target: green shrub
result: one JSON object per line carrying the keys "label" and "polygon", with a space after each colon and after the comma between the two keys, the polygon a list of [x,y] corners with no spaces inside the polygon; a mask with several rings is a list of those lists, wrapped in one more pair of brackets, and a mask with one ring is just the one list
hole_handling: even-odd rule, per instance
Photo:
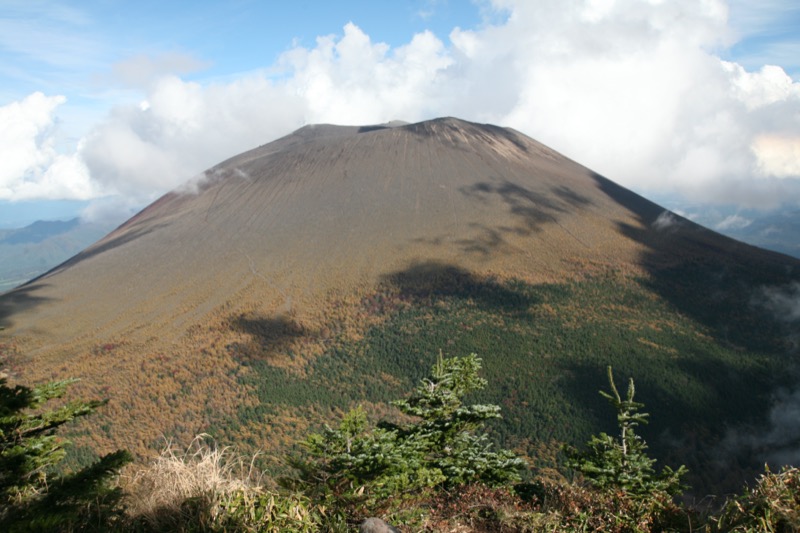
{"label": "green shrub", "polygon": [[424,379],[408,398],[394,402],[401,412],[419,420],[406,424],[382,423],[376,428],[369,428],[365,413],[359,408],[347,414],[336,429],[327,427],[320,433],[310,435],[303,444],[307,451],[306,456],[290,458],[290,464],[297,470],[297,475],[284,480],[284,485],[301,491],[313,498],[352,508],[360,504],[372,509],[394,498],[417,498],[434,489],[448,488],[467,483],[498,485],[517,480],[524,462],[508,450],[495,450],[485,434],[478,432],[490,418],[499,418],[499,407],[492,405],[464,405],[464,396],[486,386],[486,381],[478,376],[482,361],[473,354],[463,358],[439,359],[428,378]]}
{"label": "green shrub", "polygon": [[474,354],[462,358],[455,357],[446,359],[439,358],[430,377],[423,380],[409,398],[393,402],[404,414],[420,418],[419,422],[401,426],[389,426],[397,429],[399,440],[412,443],[414,448],[420,452],[423,468],[441,473],[445,488],[470,483],[480,483],[497,486],[520,480],[519,472],[526,464],[509,450],[495,450],[483,429],[487,420],[500,418],[500,406],[488,404],[464,405],[463,400],[467,394],[485,388],[488,382],[479,376],[482,361]]}
{"label": "green shrub", "polygon": [[219,501],[214,511],[215,518],[206,521],[209,525],[208,530],[230,532],[277,533],[286,532],[307,533],[320,531],[323,518],[327,518],[325,512],[325,508],[314,505],[305,497],[297,494],[282,494],[261,489],[243,490],[225,495]]}

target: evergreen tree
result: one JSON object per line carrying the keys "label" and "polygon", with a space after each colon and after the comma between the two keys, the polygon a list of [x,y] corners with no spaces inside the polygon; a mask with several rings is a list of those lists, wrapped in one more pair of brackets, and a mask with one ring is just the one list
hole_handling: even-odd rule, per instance
{"label": "evergreen tree", "polygon": [[365,411],[359,406],[345,415],[337,428],[325,427],[322,432],[309,435],[303,444],[307,451],[304,457],[291,457],[288,463],[298,471],[298,476],[282,480],[284,485],[296,490],[301,490],[314,499],[332,499],[339,503],[353,503],[367,499],[382,498],[435,485],[444,480],[439,472],[425,470],[421,463],[421,451],[414,448],[413,444],[399,439],[397,431],[381,428],[369,429]]}
{"label": "evergreen tree", "polygon": [[463,358],[456,357],[445,359],[440,356],[429,378],[424,379],[409,398],[393,402],[404,414],[421,418],[419,422],[398,428],[401,439],[413,442],[423,455],[423,462],[427,468],[440,471],[444,478],[444,484],[449,486],[473,482],[497,485],[519,480],[519,471],[526,463],[507,450],[495,450],[487,435],[482,430],[487,420],[501,418],[499,406],[490,404],[463,405],[464,397],[470,393],[485,388],[488,382],[479,376],[482,361],[475,353]]}
{"label": "evergreen tree", "polygon": [[365,413],[359,408],[348,413],[336,429],[326,427],[323,432],[309,436],[304,443],[308,453],[305,457],[290,459],[290,464],[299,472],[296,477],[284,480],[284,484],[302,490],[312,497],[328,496],[340,503],[366,500],[370,502],[389,497],[415,493],[437,487],[449,487],[470,482],[498,485],[518,480],[524,462],[508,450],[495,450],[485,434],[480,432],[487,420],[500,417],[500,407],[493,405],[464,405],[464,396],[486,386],[486,381],[478,376],[482,361],[474,354],[461,358],[439,359],[430,376],[422,381],[409,398],[393,402],[404,414],[419,418],[418,422],[405,424],[381,423],[374,429],[368,428]]}
{"label": "evergreen tree", "polygon": [[109,481],[131,458],[128,452],[118,451],[101,458],[98,462],[78,472],[59,476],[54,469],[64,459],[66,441],[57,437],[54,432],[64,424],[76,418],[88,415],[106,401],[73,401],[53,410],[41,410],[42,406],[51,399],[61,398],[74,380],[53,382],[31,388],[20,385],[9,387],[5,376],[0,376],[0,526],[6,531],[53,531],[89,528],[90,522],[100,528],[99,520],[110,520],[118,514],[119,490],[109,487]]}
{"label": "evergreen tree", "polygon": [[666,465],[660,474],[655,472],[654,465],[656,460],[647,456],[647,444],[635,431],[636,426],[647,423],[648,413],[638,412],[644,405],[634,401],[635,390],[634,381],[630,379],[625,400],[621,397],[614,382],[612,369],[609,365],[607,370],[611,393],[600,391],[601,395],[609,401],[616,411],[619,436],[615,437],[604,433],[592,436],[587,445],[589,449],[585,452],[579,452],[574,449],[567,449],[568,460],[567,465],[580,472],[596,487],[602,490],[621,490],[634,496],[646,496],[661,492],[673,495],[683,490],[680,480],[687,470],[683,465],[676,472]]}

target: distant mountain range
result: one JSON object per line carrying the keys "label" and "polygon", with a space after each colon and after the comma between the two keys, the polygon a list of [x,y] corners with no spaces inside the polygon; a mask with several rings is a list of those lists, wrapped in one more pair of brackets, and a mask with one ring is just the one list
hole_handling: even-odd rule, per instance
{"label": "distant mountain range", "polygon": [[689,210],[691,219],[728,236],[756,246],[776,251],[800,258],[800,210],[795,207],[786,207],[767,212],[727,208]]}
{"label": "distant mountain range", "polygon": [[77,218],[65,221],[38,221],[19,229],[0,229],[0,292],[9,290],[43,273],[78,253],[98,240],[112,230],[114,225],[83,222]]}
{"label": "distant mountain range", "polygon": [[[359,403],[374,417],[393,414],[386,403],[414,387],[441,352],[446,356],[479,353],[490,386],[479,400],[502,405],[504,418],[492,429],[495,440],[524,454],[544,471],[557,461],[563,443],[581,444],[593,433],[614,430],[615,421],[596,391],[604,388],[607,364],[620,379],[635,378],[638,397],[653,415],[642,433],[663,465],[688,464],[696,490],[740,489],[742,478],[762,470],[764,462],[796,453],[798,429],[775,410],[791,411],[796,384],[796,324],[789,306],[800,284],[800,260],[744,244],[703,227],[614,183],[513,129],[444,118],[413,124],[350,126],[314,125],[218,164],[198,180],[163,196],[105,237],[31,283],[0,295],[0,356],[11,375],[33,381],[77,376],[76,395],[110,397],[111,401],[90,423],[74,429],[78,449],[110,450],[123,446],[142,454],[162,445],[164,435],[187,443],[197,433],[210,432],[223,443],[262,450],[278,469],[281,454],[311,427],[319,427]],[[47,242],[47,230],[31,230],[14,240]]]}

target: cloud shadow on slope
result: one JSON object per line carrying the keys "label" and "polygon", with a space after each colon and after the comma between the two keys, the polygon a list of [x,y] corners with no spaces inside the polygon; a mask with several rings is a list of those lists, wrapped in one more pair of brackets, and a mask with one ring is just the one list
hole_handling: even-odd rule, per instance
{"label": "cloud shadow on slope", "polygon": [[469,227],[478,233],[474,237],[455,240],[455,244],[459,246],[463,252],[470,254],[478,254],[487,257],[509,245],[503,235],[515,232],[514,228],[506,227],[493,228],[482,224],[474,223]]}
{"label": "cloud shadow on slope", "polygon": [[[696,490],[728,488],[738,490],[751,471],[744,465],[730,474],[712,463],[719,460],[714,443],[724,436],[727,427],[740,422],[758,420],[769,407],[769,383],[772,378],[764,373],[760,357],[739,360],[710,341],[696,342],[691,333],[679,332],[674,345],[677,356],[666,352],[650,353],[654,350],[645,343],[631,345],[630,350],[616,350],[612,353],[602,353],[615,332],[600,318],[600,344],[580,357],[564,357],[558,377],[558,387],[593,425],[615,434],[615,412],[597,392],[608,389],[605,373],[606,364],[614,366],[617,385],[624,390],[630,375],[636,380],[637,399],[646,403],[645,412],[651,413],[654,423],[642,429],[642,433],[650,444],[661,465],[677,466],[685,462],[694,472],[690,481]],[[552,303],[550,299],[538,300],[539,289],[516,290],[513,283],[498,284],[491,278],[481,278],[450,264],[425,262],[391,274],[383,280],[413,302],[430,306],[450,297],[473,301],[476,307],[488,312],[535,321],[535,306],[540,303]],[[402,346],[414,349],[420,341],[410,341]],[[503,383],[491,378],[493,387]],[[691,393],[681,392],[688,387]]]}
{"label": "cloud shadow on slope", "polygon": [[407,268],[384,276],[381,281],[399,291],[401,297],[416,300],[434,301],[441,298],[455,298],[472,301],[482,309],[511,313],[519,315],[527,314],[530,307],[537,301],[521,291],[517,291],[507,284],[502,284],[489,277],[480,277],[458,266],[434,261],[427,261],[413,264]]}
{"label": "cloud shadow on slope", "polygon": [[544,224],[557,222],[557,216],[565,212],[565,208],[546,195],[532,191],[526,188],[508,181],[504,181],[497,184],[486,182],[482,182],[460,190],[466,196],[486,203],[490,196],[496,195],[506,204],[511,213],[519,217],[522,223],[518,230],[528,233],[540,231]]}
{"label": "cloud shadow on slope", "polygon": [[284,315],[274,316],[252,315],[241,315],[230,319],[231,329],[250,336],[249,342],[232,345],[230,349],[239,360],[257,359],[268,359],[270,355],[288,348],[295,340],[307,336],[309,332],[290,317]]}
{"label": "cloud shadow on slope", "polygon": [[[501,251],[508,246],[506,235],[519,235],[524,236],[543,231],[546,225],[554,224],[558,225],[560,217],[570,214],[574,214],[574,210],[591,205],[590,199],[565,186],[552,187],[548,193],[537,192],[507,180],[499,181],[488,180],[460,189],[461,195],[485,205],[494,199],[499,199],[519,222],[515,225],[498,224],[494,226],[478,223],[471,223],[470,228],[476,233],[471,237],[459,239],[453,242],[464,252],[470,254],[479,254],[487,257]],[[423,241],[428,244],[439,245],[449,240],[443,236]],[[581,242],[575,235],[569,235]]]}
{"label": "cloud shadow on slope", "polygon": [[25,311],[52,300],[51,298],[37,295],[36,291],[46,286],[41,284],[33,285],[30,283],[0,295],[0,328],[10,328],[13,324],[12,316],[16,314]]}

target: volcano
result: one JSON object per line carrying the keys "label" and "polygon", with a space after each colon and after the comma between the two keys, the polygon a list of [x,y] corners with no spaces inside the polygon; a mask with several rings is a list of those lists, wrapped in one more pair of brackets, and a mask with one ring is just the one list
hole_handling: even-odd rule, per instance
{"label": "volcano", "polygon": [[561,442],[577,441],[606,424],[599,396],[607,363],[636,379],[645,399],[665,411],[652,434],[661,457],[702,462],[700,449],[714,450],[731,426],[757,426],[768,418],[771,390],[788,384],[792,356],[791,329],[761,297],[800,281],[800,261],[725,238],[660,207],[512,129],[444,118],[419,123],[364,126],[313,125],[226,161],[157,200],[99,242],[44,275],[0,297],[0,320],[6,364],[12,375],[31,382],[63,377],[82,378],[77,392],[112,398],[96,423],[103,429],[79,432],[79,442],[101,449],[123,445],[143,454],[164,435],[186,438],[207,430],[223,439],[269,449],[289,445],[298,433],[359,402],[382,414],[382,401],[400,396],[441,350],[451,355],[480,352],[492,386],[488,394],[510,413],[495,436],[537,460],[550,461]]}

